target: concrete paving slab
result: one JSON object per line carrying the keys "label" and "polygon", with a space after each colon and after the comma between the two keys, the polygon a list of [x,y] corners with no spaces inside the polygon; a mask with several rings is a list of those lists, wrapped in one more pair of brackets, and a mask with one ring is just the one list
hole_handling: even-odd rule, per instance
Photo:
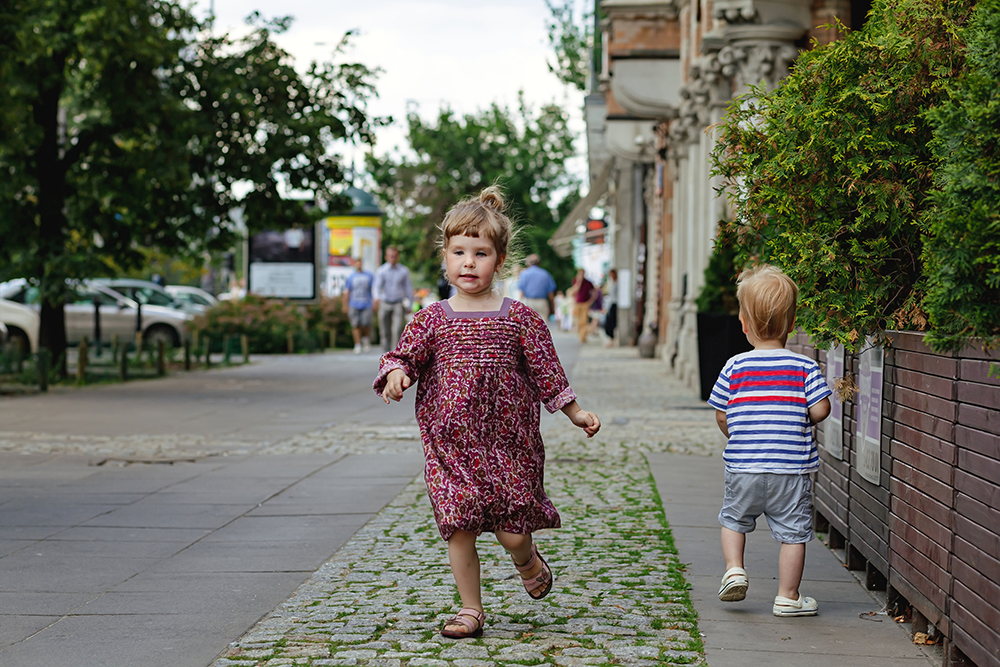
{"label": "concrete paving slab", "polygon": [[[4,614],[0,613],[0,650],[32,636],[58,621],[61,616],[55,615]],[[4,664],[17,665],[16,661]],[[28,666],[33,663],[20,663]],[[41,667],[42,663],[34,663]]]}
{"label": "concrete paving slab", "polygon": [[351,513],[339,512],[335,514],[312,514],[297,516],[292,521],[286,513],[274,516],[256,515],[244,516],[203,538],[200,543],[225,542],[250,543],[261,541],[268,542],[301,541],[311,536],[314,537],[326,534],[340,534],[344,531],[355,531],[370,518],[370,513]]}
{"label": "concrete paving slab", "polygon": [[[25,640],[9,647],[1,653],[4,664],[23,666],[100,667],[172,667],[209,664],[218,652],[219,638],[237,634],[241,631],[239,618],[231,614],[209,612],[196,614],[103,615],[66,617]],[[261,601],[251,610],[259,616],[269,610],[269,601]],[[246,601],[249,609],[253,601]]]}
{"label": "concrete paving slab", "polygon": [[32,548],[4,557],[0,562],[0,578],[3,582],[3,592],[50,592],[89,593],[106,591],[158,562],[156,558],[124,558],[114,557],[113,552],[100,557],[48,557]]}
{"label": "concrete paving slab", "polygon": [[245,512],[245,506],[223,505],[184,505],[160,503],[157,498],[147,498],[139,502],[131,504],[82,523],[83,526],[165,528],[192,528],[215,529],[222,527]]}
{"label": "concrete paving slab", "polygon": [[882,605],[860,585],[833,554],[817,539],[807,545],[805,569],[800,591],[819,600],[819,616],[799,618],[774,618],[771,608],[777,591],[777,561],[780,545],[771,538],[765,519],[758,519],[757,529],[748,535],[744,562],[751,582],[746,601],[725,604],[717,599],[718,587],[725,568],[720,542],[720,528],[717,517],[724,489],[724,464],[720,458],[651,453],[647,455],[682,562],[689,563],[686,578],[691,585],[691,596],[699,616],[699,628],[705,637],[706,657],[710,667],[723,667],[792,661],[799,666],[838,667],[844,664],[877,664],[881,667],[924,667],[928,658],[910,642],[908,634],[887,616],[873,617]]}
{"label": "concrete paving slab", "polygon": [[62,616],[92,600],[101,595],[94,593],[38,592],[28,591],[24,592],[6,592],[0,593],[0,609],[7,610],[8,614],[0,613],[0,626],[5,625],[8,618],[12,618],[8,612],[16,610],[18,615],[29,616]]}
{"label": "concrete paving slab", "polygon": [[71,541],[95,541],[106,542],[114,545],[131,542],[175,542],[192,543],[211,534],[211,530],[198,528],[158,528],[136,527],[96,526],[76,526],[56,533],[51,539]]}
{"label": "concrete paving slab", "polygon": [[46,527],[69,527],[107,514],[117,509],[119,505],[98,504],[68,501],[64,502],[55,498],[50,498],[33,500],[27,499],[12,501],[4,504],[0,513],[0,528],[24,526]]}

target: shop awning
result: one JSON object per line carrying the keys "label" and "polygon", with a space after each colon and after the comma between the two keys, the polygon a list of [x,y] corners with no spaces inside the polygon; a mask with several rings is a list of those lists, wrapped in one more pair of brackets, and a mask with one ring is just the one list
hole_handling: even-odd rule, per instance
{"label": "shop awning", "polygon": [[600,197],[606,193],[610,176],[614,162],[614,158],[608,158],[597,178],[591,185],[590,191],[577,204],[562,222],[550,238],[549,243],[560,257],[568,257],[572,251],[571,243],[577,234],[577,227],[586,222],[590,211],[596,204]]}

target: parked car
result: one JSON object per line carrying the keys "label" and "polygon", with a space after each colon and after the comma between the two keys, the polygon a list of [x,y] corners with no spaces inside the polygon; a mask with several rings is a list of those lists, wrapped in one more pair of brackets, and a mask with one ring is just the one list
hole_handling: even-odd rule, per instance
{"label": "parked car", "polygon": [[[144,341],[154,345],[160,340],[169,345],[179,346],[187,333],[186,324],[192,317],[191,313],[172,307],[145,303],[141,304],[141,322],[139,322],[140,303],[106,286],[90,280],[69,282],[67,286],[68,292],[64,310],[67,340],[68,344],[78,344],[85,336],[92,341],[96,338],[96,312],[100,312],[100,332],[102,341],[108,343],[115,334],[122,340],[131,340],[137,330],[142,330]],[[39,303],[38,287],[25,280],[12,288],[9,282],[0,288],[0,293],[8,300],[30,307],[36,317]],[[37,345],[37,324],[35,334]]]}
{"label": "parked car", "polygon": [[167,285],[164,289],[177,300],[187,304],[198,312],[203,312],[215,305],[218,301],[215,296],[206,291],[196,287],[183,285]]}
{"label": "parked car", "polygon": [[90,282],[108,287],[121,294],[143,305],[152,305],[178,309],[195,313],[199,312],[186,303],[177,299],[159,284],[149,281],[125,278],[92,278]]}
{"label": "parked car", "polygon": [[22,352],[27,353],[37,352],[40,318],[37,312],[31,308],[15,302],[0,298],[0,320],[7,330],[7,341],[20,341]]}

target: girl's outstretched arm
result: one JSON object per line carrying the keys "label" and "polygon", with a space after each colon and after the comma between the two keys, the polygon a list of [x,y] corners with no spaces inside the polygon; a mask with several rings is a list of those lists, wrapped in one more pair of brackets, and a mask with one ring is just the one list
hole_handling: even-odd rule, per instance
{"label": "girl's outstretched arm", "polygon": [[598,416],[594,413],[582,410],[575,399],[561,408],[562,412],[570,419],[573,424],[583,429],[587,434],[588,438],[596,434],[600,429],[601,424]]}
{"label": "girl's outstretched arm", "polygon": [[390,404],[390,399],[398,402],[401,400],[404,391],[411,386],[411,378],[399,369],[394,369],[387,375],[384,389],[381,394],[385,404]]}

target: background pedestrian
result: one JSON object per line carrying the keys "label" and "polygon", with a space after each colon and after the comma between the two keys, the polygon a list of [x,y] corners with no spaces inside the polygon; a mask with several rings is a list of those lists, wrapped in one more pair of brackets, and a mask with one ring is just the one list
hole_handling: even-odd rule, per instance
{"label": "background pedestrian", "polygon": [[830,415],[829,387],[816,361],[785,349],[787,338],[794,326],[798,289],[794,282],[774,266],[762,265],[741,274],[737,289],[742,327],[754,349],[731,358],[721,372],[708,402],[716,409],[717,424],[729,440],[723,455],[725,463],[725,500],[719,515],[722,549],[727,568],[718,595],[721,601],[742,601],[750,584],[744,566],[745,535],[755,529],[757,517],[764,513],[774,539],[781,543],[778,566],[779,582],[772,609],[774,616],[804,616],[817,614],[818,601],[800,594],[799,587],[803,573],[806,543],[813,539],[811,473],[820,467],[817,448],[812,438],[812,427]]}
{"label": "background pedestrian", "polygon": [[568,295],[573,299],[573,319],[576,324],[580,343],[586,342],[590,324],[589,315],[589,309],[596,297],[594,285],[586,278],[584,269],[579,269],[572,285],[568,291]]}
{"label": "background pedestrian", "polygon": [[370,350],[370,335],[373,322],[373,306],[372,291],[374,278],[372,274],[363,270],[363,265],[361,257],[356,257],[351,261],[357,271],[347,277],[342,297],[344,310],[347,311],[354,341],[354,354]]}
{"label": "background pedestrian", "polygon": [[550,273],[540,266],[540,257],[536,254],[530,254],[525,260],[526,268],[520,272],[518,279],[518,288],[521,293],[523,302],[548,322],[551,315],[555,312],[554,301],[556,289],[556,282]]}
{"label": "background pedestrian", "polygon": [[605,282],[605,290],[606,294],[605,299],[606,311],[604,325],[604,330],[609,340],[606,344],[607,347],[613,347],[615,333],[617,326],[617,300],[618,295],[617,278],[617,273],[616,269],[610,269]]}
{"label": "background pedestrian", "polygon": [[406,307],[413,297],[413,290],[409,270],[399,263],[399,250],[394,246],[387,246],[385,250],[385,262],[376,270],[374,278],[374,307],[378,314],[380,341],[384,352],[391,351],[396,345],[405,323]]}
{"label": "background pedestrian", "polygon": [[581,409],[562,369],[547,326],[529,307],[496,292],[494,283],[502,269],[513,232],[499,189],[490,186],[477,197],[463,200],[450,210],[441,224],[443,250],[449,279],[458,291],[446,301],[439,301],[420,311],[408,325],[395,351],[383,356],[374,388],[386,402],[398,401],[414,381],[418,382],[416,405],[425,454],[425,479],[440,534],[448,543],[449,558],[463,608],[442,627],[442,635],[456,638],[481,636],[485,622],[476,539],[482,532],[494,532],[500,544],[510,553],[527,593],[534,599],[541,599],[552,589],[553,575],[532,541],[533,531],[560,526],[560,517],[543,489],[544,448],[539,429],[540,402],[551,412],[561,410],[590,437],[601,428],[597,415]]}

